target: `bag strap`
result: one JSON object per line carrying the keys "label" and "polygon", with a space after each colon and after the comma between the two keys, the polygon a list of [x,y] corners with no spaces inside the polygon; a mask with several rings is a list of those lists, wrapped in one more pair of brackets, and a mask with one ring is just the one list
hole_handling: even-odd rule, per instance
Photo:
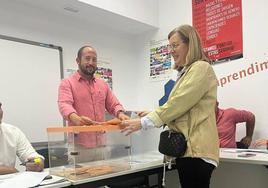
{"label": "bag strap", "polygon": [[163,162],[163,176],[162,181],[162,185],[164,188],[166,184],[165,183],[166,169],[166,165],[168,165],[168,169],[169,169],[173,168],[171,167],[171,163],[173,158],[168,159],[170,160],[164,161]]}

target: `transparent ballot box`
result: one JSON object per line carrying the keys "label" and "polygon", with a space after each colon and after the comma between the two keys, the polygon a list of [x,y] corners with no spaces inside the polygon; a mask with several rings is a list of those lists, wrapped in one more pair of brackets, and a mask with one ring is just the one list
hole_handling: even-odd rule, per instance
{"label": "transparent ballot box", "polygon": [[48,138],[48,145],[50,174],[54,175],[63,176],[72,180],[77,180],[126,170],[130,169],[130,158],[131,147],[130,136],[126,136],[120,132],[120,126],[116,125],[93,125],[91,126],[80,126],[58,127],[51,127],[47,128]]}

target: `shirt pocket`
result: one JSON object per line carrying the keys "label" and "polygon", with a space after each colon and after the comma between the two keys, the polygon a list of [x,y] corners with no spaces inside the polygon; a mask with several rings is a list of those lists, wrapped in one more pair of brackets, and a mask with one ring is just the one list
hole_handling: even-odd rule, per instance
{"label": "shirt pocket", "polygon": [[105,104],[105,98],[106,100],[105,95],[102,91],[98,91],[94,94],[94,98],[95,100],[97,105],[101,105],[104,106]]}

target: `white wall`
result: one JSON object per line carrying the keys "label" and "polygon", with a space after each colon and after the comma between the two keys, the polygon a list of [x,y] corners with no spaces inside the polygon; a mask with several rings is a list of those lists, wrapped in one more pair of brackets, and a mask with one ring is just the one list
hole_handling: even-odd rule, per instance
{"label": "white wall", "polygon": [[[137,41],[137,49],[140,49],[138,53],[138,60],[140,63],[137,71],[140,72],[139,81],[141,83],[138,90],[143,92],[138,93],[138,108],[152,109],[158,106],[158,101],[161,96],[163,96],[163,86],[166,81],[152,82],[149,81],[149,44],[150,40],[157,40],[166,39],[169,32],[174,28],[182,24],[192,24],[192,1],[186,0],[179,1],[175,0],[159,0],[159,30],[156,32],[148,33],[148,35],[140,35]],[[229,75],[251,66],[251,64],[267,62],[268,60],[267,46],[268,40],[266,36],[268,29],[267,24],[266,24],[260,20],[264,20],[268,15],[266,8],[268,4],[268,2],[263,0],[257,3],[254,3],[250,1],[242,1],[243,39],[244,57],[238,60],[232,61],[227,63],[223,63],[213,66],[214,69],[218,78],[226,77]],[[240,109],[245,109],[253,112],[256,116],[256,126],[253,138],[267,137],[268,131],[266,124],[268,117],[266,113],[268,109],[267,105],[268,101],[267,97],[268,91],[264,85],[268,80],[267,74],[268,68],[265,71],[261,71],[245,78],[233,81],[221,87],[218,88],[218,98],[220,102],[220,107],[225,108],[233,107]],[[237,133],[237,140],[245,136],[245,127],[244,124],[242,126],[238,126]]]}
{"label": "white wall", "polygon": [[140,73],[139,79],[140,85],[139,91],[143,91],[138,93],[138,108],[143,109],[153,109],[158,106],[158,100],[164,95],[164,91],[163,87],[166,81],[151,82],[149,79],[150,69],[149,65],[150,59],[149,55],[150,49],[150,40],[160,40],[167,39],[167,36],[170,31],[181,24],[187,23],[191,23],[191,1],[187,1],[163,0],[159,0],[159,31],[148,32],[147,35],[140,35],[137,41],[137,49],[140,49],[137,54],[138,56],[138,62],[140,62],[138,69]]}
{"label": "white wall", "polygon": [[156,0],[104,0],[79,0],[82,2],[95,6],[114,13],[118,14],[122,16],[142,22],[157,27],[158,25],[158,1]]}
{"label": "white wall", "polygon": [[126,109],[131,109],[135,107],[136,96],[134,92],[129,92],[125,88],[131,87],[135,92],[137,83],[132,79],[136,76],[135,72],[130,70],[136,65],[134,50],[136,49],[132,44],[133,36],[96,25],[91,25],[83,20],[77,19],[70,14],[64,15],[53,11],[49,12],[49,11],[23,4],[18,1],[4,1],[6,0],[0,2],[0,18],[1,34],[40,42],[49,43],[63,47],[63,54],[64,68],[76,68],[75,58],[78,48],[85,44],[90,44],[97,48],[99,59],[110,61],[113,71],[113,87],[115,93]]}

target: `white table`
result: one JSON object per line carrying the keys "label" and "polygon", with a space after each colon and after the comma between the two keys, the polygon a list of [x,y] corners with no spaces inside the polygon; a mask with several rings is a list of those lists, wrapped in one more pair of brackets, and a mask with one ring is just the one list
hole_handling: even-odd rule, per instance
{"label": "white table", "polygon": [[[106,185],[110,182],[121,181],[130,177],[134,176],[134,174],[138,175],[145,174],[149,175],[154,174],[158,174],[159,178],[159,181],[161,181],[162,177],[163,168],[163,155],[157,151],[153,151],[142,155],[132,157],[131,169],[115,173],[108,174],[89,178],[81,180],[70,180],[66,182],[44,186],[40,186],[46,188],[52,188],[63,187],[72,185],[72,187],[90,187]],[[220,152],[220,164],[219,168],[221,167],[221,163],[244,163],[245,165],[249,164],[258,165],[268,165],[268,154],[256,152],[253,154],[257,154],[255,156],[245,157],[239,157],[239,155],[247,153],[252,153],[254,152],[248,152],[244,150],[242,151],[237,150],[221,149]],[[161,182],[158,183],[160,188]]]}
{"label": "white table", "polygon": [[38,186],[38,188],[58,188],[67,187],[71,186],[71,182],[66,180],[67,181],[56,183],[55,183],[47,185]]}
{"label": "white table", "polygon": [[[268,152],[266,153],[261,153],[261,150],[245,149],[233,149],[221,148],[220,151],[220,161],[229,162],[244,163],[251,164],[268,165]],[[246,156],[246,154],[253,154],[256,156]],[[254,152],[255,151],[257,152]],[[242,156],[244,157],[241,157]]]}

